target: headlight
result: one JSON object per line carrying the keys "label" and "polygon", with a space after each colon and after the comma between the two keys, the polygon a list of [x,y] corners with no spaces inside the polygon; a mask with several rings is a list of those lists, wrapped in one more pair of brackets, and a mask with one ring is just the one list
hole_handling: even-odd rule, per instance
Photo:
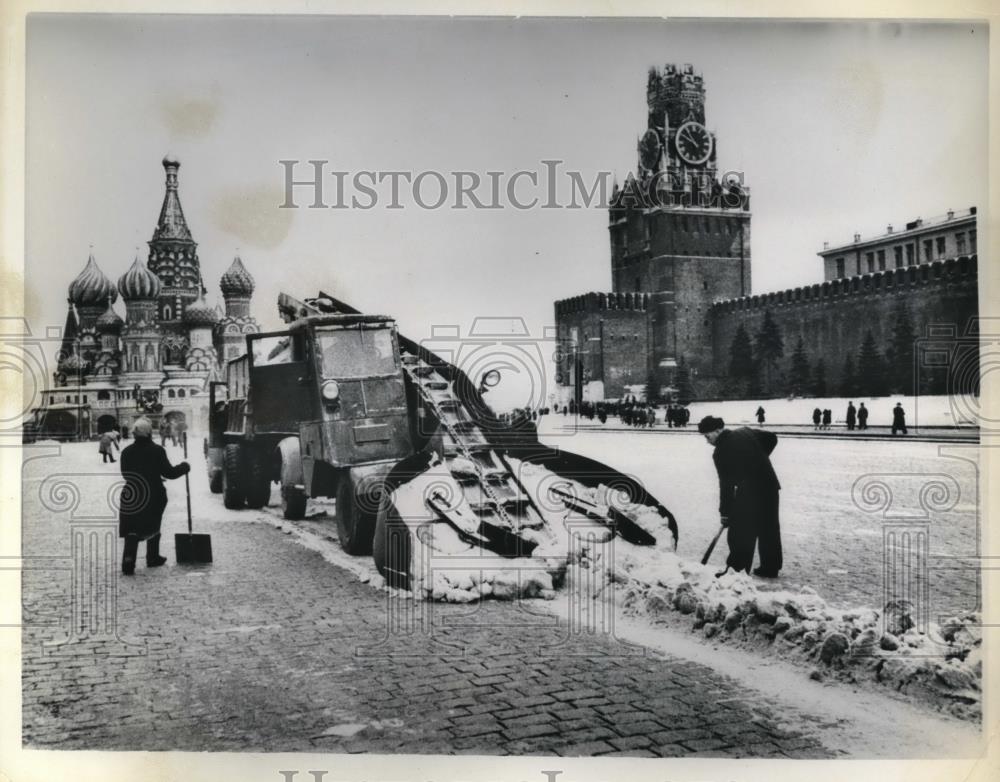
{"label": "headlight", "polygon": [[336,401],[339,397],[339,387],[336,381],[331,380],[324,383],[321,388],[322,395],[325,401],[332,402]]}

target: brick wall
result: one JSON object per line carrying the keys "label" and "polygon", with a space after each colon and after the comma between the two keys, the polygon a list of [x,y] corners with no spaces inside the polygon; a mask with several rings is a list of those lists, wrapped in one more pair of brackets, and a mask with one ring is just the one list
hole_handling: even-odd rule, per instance
{"label": "brick wall", "polygon": [[573,386],[573,361],[576,356],[582,366],[584,383],[603,380],[605,398],[619,398],[625,393],[625,386],[645,384],[648,378],[647,358],[649,347],[647,311],[650,296],[619,293],[590,293],[555,302],[555,314],[560,351],[557,367],[559,386]]}
{"label": "brick wall", "polygon": [[825,358],[828,388],[832,393],[839,385],[846,355],[853,355],[855,362],[866,331],[870,328],[880,351],[884,350],[891,336],[896,305],[901,300],[906,302],[917,336],[925,335],[929,324],[955,324],[958,334],[964,334],[967,322],[978,313],[977,256],[964,256],[957,259],[856,277],[778,292],[717,302],[711,309],[712,339],[714,350],[714,374],[727,376],[730,359],[730,347],[739,324],[744,324],[752,339],[760,329],[765,311],[769,310],[783,334],[785,355],[780,366],[786,372],[798,338],[802,338],[812,366],[820,356]]}

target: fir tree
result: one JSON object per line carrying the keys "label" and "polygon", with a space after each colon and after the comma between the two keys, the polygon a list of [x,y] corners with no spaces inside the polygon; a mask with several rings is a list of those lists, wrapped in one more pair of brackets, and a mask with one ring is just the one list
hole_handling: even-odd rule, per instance
{"label": "fir tree", "polygon": [[910,395],[914,390],[914,355],[916,334],[909,309],[905,302],[900,301],[895,308],[891,336],[887,350],[889,384],[894,392]]}
{"label": "fir tree", "polygon": [[825,397],[827,392],[826,368],[825,361],[821,356],[817,362],[813,376],[812,387],[812,392],[815,397]]}
{"label": "fir tree", "polygon": [[748,379],[753,375],[754,371],[753,351],[750,337],[744,324],[740,323],[734,335],[730,349],[730,364],[729,371],[731,376],[738,379]]}
{"label": "fir tree", "polygon": [[840,388],[840,392],[842,396],[849,397],[857,395],[857,376],[854,361],[852,356],[848,354],[845,360],[841,377]]}
{"label": "fir tree", "polygon": [[756,337],[755,350],[755,357],[758,363],[764,371],[767,392],[773,392],[775,371],[777,362],[784,354],[784,345],[782,336],[779,328],[772,316],[770,310],[766,310],[761,328]]}
{"label": "fir tree", "polygon": [[858,387],[859,393],[866,393],[872,396],[882,396],[886,393],[884,380],[885,370],[883,360],[877,348],[872,331],[867,329],[858,355]]}
{"label": "fir tree", "polygon": [[795,395],[801,395],[806,393],[810,382],[810,367],[803,340],[800,335],[791,358],[791,363],[789,375],[789,392]]}

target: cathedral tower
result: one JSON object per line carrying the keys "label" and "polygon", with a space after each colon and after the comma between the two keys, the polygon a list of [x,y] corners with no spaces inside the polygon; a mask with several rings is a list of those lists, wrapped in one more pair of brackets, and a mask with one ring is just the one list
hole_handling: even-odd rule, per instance
{"label": "cathedral tower", "polygon": [[237,255],[230,266],[220,279],[220,286],[225,304],[225,313],[216,326],[216,348],[221,361],[225,362],[246,353],[245,334],[259,332],[260,328],[256,320],[250,315],[250,302],[255,286],[253,278],[243,265],[241,258]]}
{"label": "cathedral tower", "polygon": [[182,366],[187,348],[186,331],[183,321],[185,310],[199,296],[201,274],[196,244],[187,225],[178,195],[178,179],[179,161],[167,155],[162,162],[166,175],[164,199],[158,221],[149,245],[148,269],[158,277],[161,285],[156,304],[156,310],[163,334],[165,364]]}

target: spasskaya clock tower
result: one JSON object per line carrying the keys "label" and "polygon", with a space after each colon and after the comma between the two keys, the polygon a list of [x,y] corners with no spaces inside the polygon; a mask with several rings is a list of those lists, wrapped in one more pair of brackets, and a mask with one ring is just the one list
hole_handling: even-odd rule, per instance
{"label": "spasskaya clock tower", "polygon": [[706,122],[704,79],[691,65],[669,65],[650,69],[646,83],[647,126],[637,140],[637,169],[613,195],[609,221],[613,293],[643,294],[647,310],[646,384],[658,397],[675,396],[681,387],[698,389],[700,379],[713,372],[713,344],[709,309],[715,300],[742,296],[750,293],[750,224],[749,195],[742,170],[728,170],[720,175],[716,137]]}

